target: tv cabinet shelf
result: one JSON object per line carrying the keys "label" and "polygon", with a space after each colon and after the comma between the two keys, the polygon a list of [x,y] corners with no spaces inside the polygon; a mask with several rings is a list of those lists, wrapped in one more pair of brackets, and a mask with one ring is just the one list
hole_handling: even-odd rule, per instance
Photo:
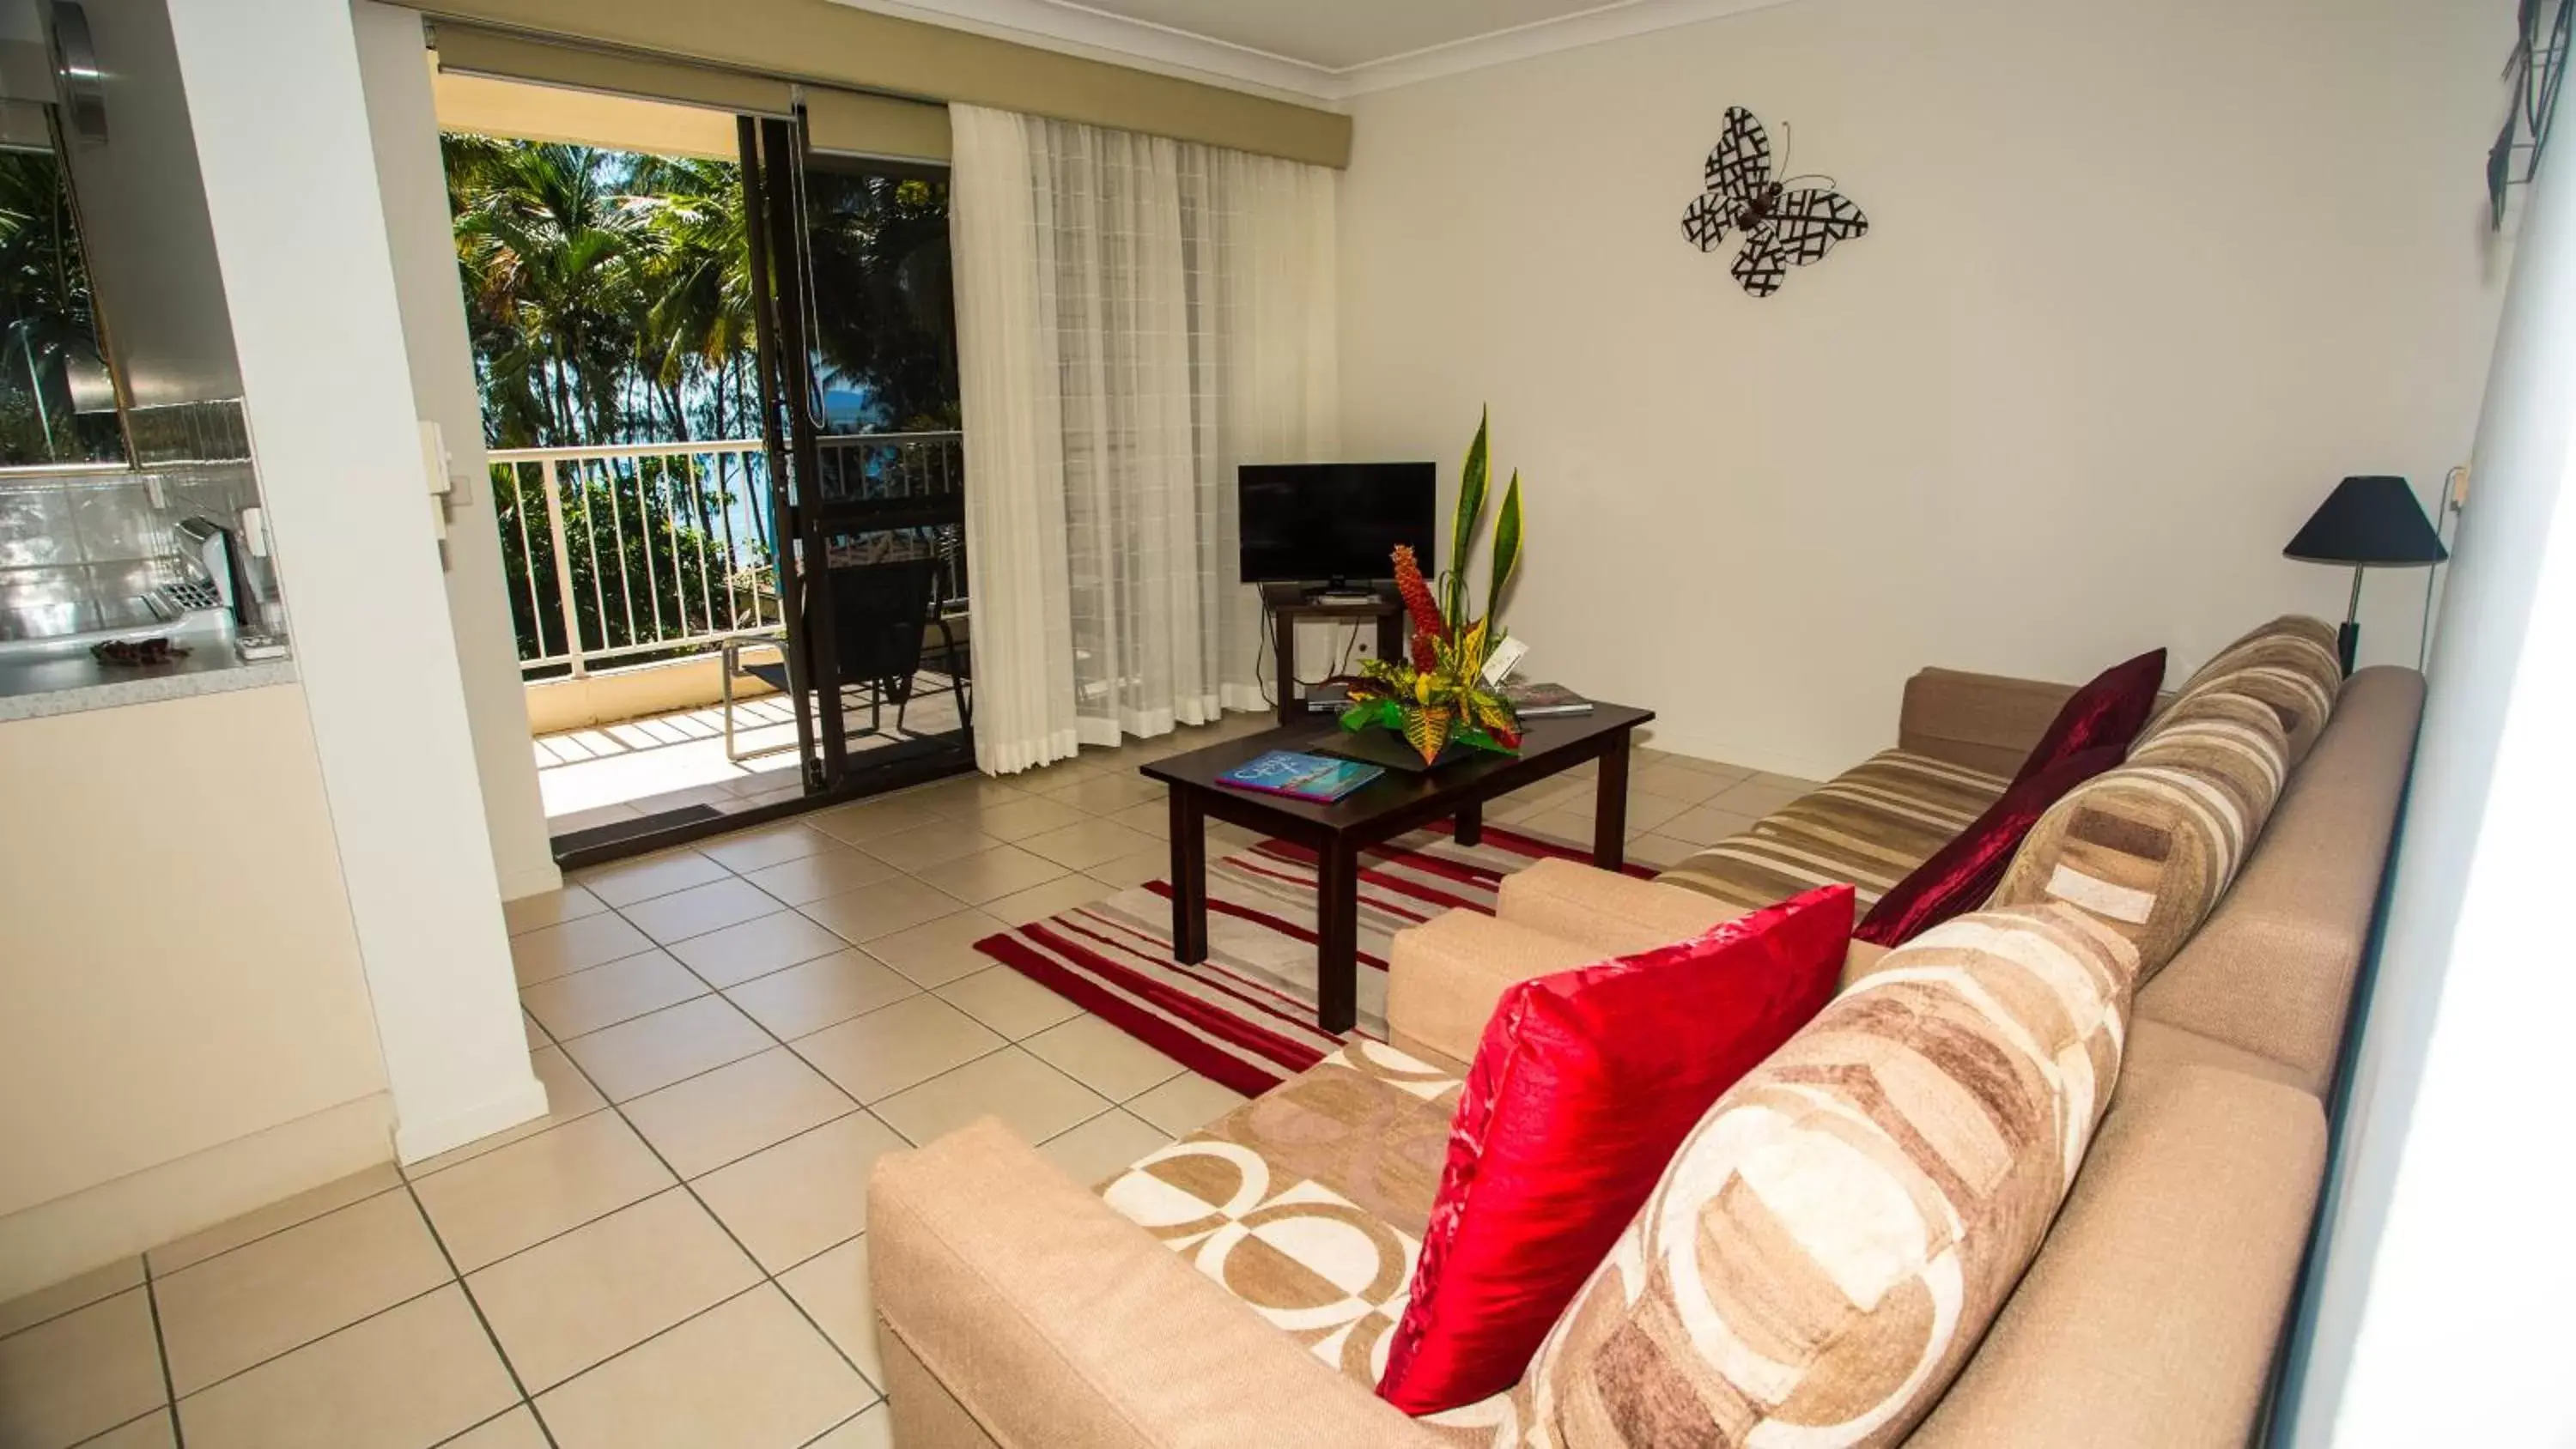
{"label": "tv cabinet shelf", "polygon": [[1260,586],[1264,605],[1273,622],[1276,672],[1277,719],[1285,727],[1309,718],[1303,699],[1299,699],[1295,658],[1295,634],[1299,622],[1374,618],[1377,622],[1377,653],[1384,658],[1399,658],[1404,648],[1404,604],[1391,586],[1374,586],[1365,600],[1342,598],[1329,600],[1313,595],[1305,585],[1269,583]]}

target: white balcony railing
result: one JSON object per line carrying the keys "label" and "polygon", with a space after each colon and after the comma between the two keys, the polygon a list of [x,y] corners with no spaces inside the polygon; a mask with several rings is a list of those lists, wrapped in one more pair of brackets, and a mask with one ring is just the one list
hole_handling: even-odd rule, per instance
{"label": "white balcony railing", "polygon": [[[726,640],[776,630],[782,623],[769,518],[767,457],[756,439],[491,450],[489,456],[496,514],[523,675],[582,674],[603,663],[633,663],[713,652]],[[831,436],[820,440],[820,491],[825,506],[932,498],[954,501],[963,481],[961,434],[952,432]]]}

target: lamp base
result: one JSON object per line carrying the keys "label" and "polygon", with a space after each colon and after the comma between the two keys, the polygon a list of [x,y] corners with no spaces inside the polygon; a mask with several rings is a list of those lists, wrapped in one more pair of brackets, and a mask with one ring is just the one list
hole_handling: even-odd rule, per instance
{"label": "lamp base", "polygon": [[2339,626],[2337,639],[2338,655],[2343,675],[2349,677],[2355,670],[2359,630],[2357,622],[2348,619]]}

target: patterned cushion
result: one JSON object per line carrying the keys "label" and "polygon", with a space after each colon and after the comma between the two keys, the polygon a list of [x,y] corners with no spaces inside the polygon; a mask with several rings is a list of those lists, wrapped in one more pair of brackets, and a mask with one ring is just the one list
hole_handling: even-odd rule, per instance
{"label": "patterned cushion", "polygon": [[2079,911],[2050,906],[1958,918],[1890,955],[1881,971],[1852,988],[1703,1117],[1648,1203],[1541,1350],[1524,1387],[1533,1440],[1573,1448],[1766,1443],[1875,1446],[1900,1440],[1948,1385],[2036,1252],[2081,1160],[2117,1078],[2135,959],[2127,943]]}
{"label": "patterned cushion", "polygon": [[2343,682],[2334,628],[2314,618],[2287,615],[2250,632],[2213,657],[2176,692],[2175,704],[2148,725],[2140,740],[2149,739],[2173,719],[2181,702],[2211,693],[2231,693],[2259,700],[2274,709],[2289,741],[2288,764],[2293,768],[2304,758],[2323,729]]}
{"label": "patterned cushion", "polygon": [[1660,881],[1697,890],[1748,911],[1777,903],[1822,884],[1853,883],[1863,911],[1980,816],[2004,792],[2006,778],[1909,751],[1891,750],[1875,756],[1740,833],[1697,854],[1658,877]]}
{"label": "patterned cushion", "polygon": [[2224,895],[2268,817],[2289,771],[2289,742],[2277,710],[2256,698],[2226,691],[2203,691],[2176,702],[2132,751],[2123,767],[2096,777],[2060,800],[2027,835],[1989,904],[1995,908],[2055,900],[2082,907],[2137,947],[2141,985],[2179,950]]}

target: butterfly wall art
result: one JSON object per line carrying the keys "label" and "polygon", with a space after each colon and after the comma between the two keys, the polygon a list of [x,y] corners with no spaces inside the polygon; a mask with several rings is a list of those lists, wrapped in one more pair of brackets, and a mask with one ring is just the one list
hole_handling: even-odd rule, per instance
{"label": "butterfly wall art", "polygon": [[1743,243],[1729,271],[1749,295],[1766,298],[1780,289],[1789,268],[1821,260],[1838,242],[1867,234],[1869,222],[1858,206],[1822,177],[1773,178],[1771,143],[1760,121],[1747,108],[1728,108],[1723,137],[1706,159],[1704,194],[1687,207],[1681,224],[1685,238],[1705,254],[1719,250],[1732,230],[1743,233]]}

